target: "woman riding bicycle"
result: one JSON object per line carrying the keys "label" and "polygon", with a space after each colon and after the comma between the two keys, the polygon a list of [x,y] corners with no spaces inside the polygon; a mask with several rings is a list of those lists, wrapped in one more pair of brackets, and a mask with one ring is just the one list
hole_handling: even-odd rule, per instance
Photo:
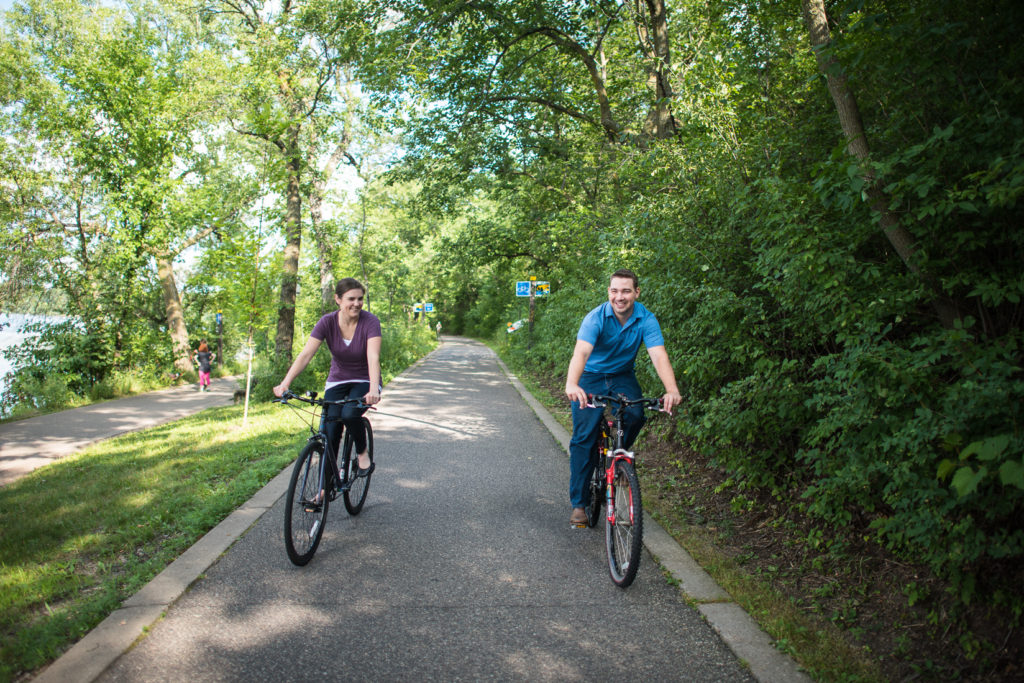
{"label": "woman riding bicycle", "polygon": [[[376,316],[362,309],[365,295],[365,287],[353,278],[344,278],[336,284],[335,298],[340,310],[325,315],[317,322],[306,344],[289,369],[281,383],[272,389],[276,397],[282,397],[295,377],[302,373],[324,340],[333,357],[325,388],[324,399],[334,401],[360,397],[365,405],[377,404],[381,398],[381,381],[380,354],[382,337],[380,321]],[[365,429],[361,417],[367,408],[351,404],[329,406],[328,417],[341,419],[340,423],[335,420],[329,422],[326,429],[331,450],[337,456],[343,424],[352,437],[359,460],[358,476],[366,476],[375,468],[369,456]]]}

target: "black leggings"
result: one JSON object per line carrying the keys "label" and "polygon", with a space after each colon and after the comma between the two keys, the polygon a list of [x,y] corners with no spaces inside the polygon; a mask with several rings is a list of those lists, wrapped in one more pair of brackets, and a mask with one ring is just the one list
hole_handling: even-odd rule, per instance
{"label": "black leggings", "polygon": [[[328,421],[326,425],[326,433],[328,437],[328,441],[336,457],[340,460],[339,446],[342,434],[342,425],[348,430],[353,439],[356,453],[361,453],[367,450],[366,433],[362,418],[367,408],[360,408],[355,404],[333,405],[328,407],[328,418],[341,418],[341,422],[334,420]],[[340,400],[365,397],[369,390],[369,382],[355,382],[337,385],[327,390],[324,395],[324,400]]]}

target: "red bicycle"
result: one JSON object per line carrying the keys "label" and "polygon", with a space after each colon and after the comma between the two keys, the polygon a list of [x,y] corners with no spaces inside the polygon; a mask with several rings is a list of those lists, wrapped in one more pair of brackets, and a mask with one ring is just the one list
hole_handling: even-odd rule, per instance
{"label": "red bicycle", "polygon": [[661,412],[661,399],[653,398],[628,399],[624,396],[591,395],[591,403],[587,407],[604,408],[606,412],[601,421],[601,433],[592,456],[595,465],[591,479],[590,503],[587,508],[588,526],[595,527],[601,517],[601,506],[605,507],[605,534],[607,558],[612,581],[621,588],[628,587],[634,580],[639,567],[642,545],[643,517],[640,487],[634,464],[636,453],[623,449],[623,420],[626,409],[637,404],[646,409]]}

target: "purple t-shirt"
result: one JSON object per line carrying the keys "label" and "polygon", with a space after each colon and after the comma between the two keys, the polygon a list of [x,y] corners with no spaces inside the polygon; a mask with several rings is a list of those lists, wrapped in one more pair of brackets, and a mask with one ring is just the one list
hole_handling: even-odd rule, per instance
{"label": "purple t-shirt", "polygon": [[361,310],[351,343],[346,345],[343,339],[339,323],[339,310],[321,317],[311,332],[312,337],[326,342],[332,356],[331,368],[327,380],[328,384],[349,381],[369,381],[369,370],[367,358],[367,343],[369,339],[382,336],[379,318],[365,310]]}

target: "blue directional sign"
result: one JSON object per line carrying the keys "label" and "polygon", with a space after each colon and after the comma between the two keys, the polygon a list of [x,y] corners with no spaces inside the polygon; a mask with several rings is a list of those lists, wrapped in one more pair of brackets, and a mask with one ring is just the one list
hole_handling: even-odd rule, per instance
{"label": "blue directional sign", "polygon": [[434,311],[434,307],[433,303],[428,302],[424,304],[424,310],[426,313],[430,313]]}
{"label": "blue directional sign", "polygon": [[530,296],[530,281],[516,281],[516,297],[526,297]]}

